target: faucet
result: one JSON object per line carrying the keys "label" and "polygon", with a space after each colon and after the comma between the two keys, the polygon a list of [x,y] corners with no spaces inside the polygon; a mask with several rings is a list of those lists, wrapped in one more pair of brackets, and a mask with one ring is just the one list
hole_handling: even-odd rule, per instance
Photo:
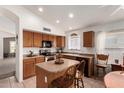
{"label": "faucet", "polygon": [[33,55],[33,51],[30,50],[29,52],[31,53],[28,55]]}

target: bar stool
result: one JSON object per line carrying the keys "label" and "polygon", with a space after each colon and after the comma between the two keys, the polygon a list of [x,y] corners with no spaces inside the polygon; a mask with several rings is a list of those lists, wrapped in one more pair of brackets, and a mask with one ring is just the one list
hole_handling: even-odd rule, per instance
{"label": "bar stool", "polygon": [[[78,64],[76,72],[75,80],[74,85],[75,88],[84,88],[84,84],[83,80],[84,74],[85,64],[85,60],[83,60],[79,63],[81,64]],[[81,87],[79,83],[81,82]]]}

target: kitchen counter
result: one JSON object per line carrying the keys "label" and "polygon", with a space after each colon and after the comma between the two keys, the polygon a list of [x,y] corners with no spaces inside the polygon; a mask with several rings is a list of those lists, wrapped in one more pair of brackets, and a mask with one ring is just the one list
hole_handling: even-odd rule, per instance
{"label": "kitchen counter", "polygon": [[63,64],[55,64],[55,60],[47,62],[44,62],[36,65],[36,82],[37,88],[48,88],[52,81],[57,78],[63,75],[65,72],[70,66],[79,64],[79,61],[74,60],[66,59],[63,58],[64,62]]}
{"label": "kitchen counter", "polygon": [[92,77],[90,76],[94,75],[94,55],[84,54],[78,54],[66,53],[62,53],[62,57],[67,59],[76,60],[80,61],[85,60],[85,66],[84,75],[88,77]]}
{"label": "kitchen counter", "polygon": [[79,57],[92,58],[94,57],[92,56],[81,54],[76,54],[72,53],[74,54],[70,53],[62,53],[62,55],[72,56]]}
{"label": "kitchen counter", "polygon": [[41,57],[45,57],[42,55],[38,55],[30,57],[28,57],[25,55],[24,54],[23,59],[29,59]]}
{"label": "kitchen counter", "polygon": [[41,55],[37,55],[32,57],[26,57],[26,54],[23,58],[23,79],[25,79],[29,78],[33,76],[35,76],[35,65],[40,63],[45,62],[45,58],[44,60],[45,57]]}

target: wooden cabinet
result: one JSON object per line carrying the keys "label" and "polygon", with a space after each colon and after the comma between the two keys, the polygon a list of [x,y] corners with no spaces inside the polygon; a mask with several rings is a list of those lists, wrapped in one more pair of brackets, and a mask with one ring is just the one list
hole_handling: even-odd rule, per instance
{"label": "wooden cabinet", "polygon": [[52,47],[56,47],[56,36],[52,35],[49,35],[49,41],[52,41]]}
{"label": "wooden cabinet", "polygon": [[25,30],[23,32],[23,47],[33,47],[33,32],[32,32]]}
{"label": "wooden cabinet", "polygon": [[45,62],[45,61],[44,57],[35,57],[37,58],[32,58],[24,59],[23,62],[23,79],[26,79],[35,75],[35,65],[39,63]]}
{"label": "wooden cabinet", "polygon": [[75,56],[63,55],[62,56],[63,58],[75,60],[77,59]]}
{"label": "wooden cabinet", "polygon": [[61,36],[56,36],[56,47],[61,47]]}
{"label": "wooden cabinet", "polygon": [[56,36],[56,47],[61,47],[59,48],[65,47],[65,37],[63,36]]}
{"label": "wooden cabinet", "polygon": [[111,64],[112,71],[121,71],[122,70],[122,66],[117,64]]}
{"label": "wooden cabinet", "polygon": [[83,46],[86,47],[93,47],[94,45],[94,35],[95,35],[93,31],[87,31],[89,32],[84,32],[83,35]]}
{"label": "wooden cabinet", "polygon": [[65,47],[65,37],[63,36],[58,36],[52,35],[41,33],[36,32],[32,32],[28,30],[23,30],[23,47],[42,47],[42,41],[52,41],[53,45],[52,47],[56,47],[61,48]]}
{"label": "wooden cabinet", "polygon": [[45,60],[45,58],[43,57],[37,57],[35,61],[35,64],[44,62]]}
{"label": "wooden cabinet", "polygon": [[30,58],[32,59],[25,59],[23,62],[23,78],[25,79],[34,75],[35,75],[35,58]]}
{"label": "wooden cabinet", "polygon": [[80,62],[81,60],[82,62],[82,58],[85,62],[85,66],[84,75],[87,77],[92,77],[90,76],[94,75],[94,60],[93,62],[94,58],[92,55],[92,57],[90,56],[77,54],[72,54],[74,55],[70,54],[62,54],[62,57],[67,59],[76,60]]}
{"label": "wooden cabinet", "polygon": [[49,41],[49,35],[48,34],[44,34],[43,32],[42,36],[42,40],[45,41]]}
{"label": "wooden cabinet", "polygon": [[62,47],[65,47],[65,36],[62,36]]}
{"label": "wooden cabinet", "polygon": [[41,47],[42,43],[42,34],[40,33],[34,32],[33,35],[33,47]]}

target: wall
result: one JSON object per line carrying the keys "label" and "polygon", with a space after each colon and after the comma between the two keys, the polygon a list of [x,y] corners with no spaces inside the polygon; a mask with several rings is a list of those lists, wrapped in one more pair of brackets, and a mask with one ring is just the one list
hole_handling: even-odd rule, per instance
{"label": "wall", "polygon": [[3,59],[3,38],[0,37],[0,59]]}
{"label": "wall", "polygon": [[1,31],[5,31],[10,33],[15,34],[15,23],[8,18],[4,16],[0,16],[0,29]]}
{"label": "wall", "polygon": [[[73,52],[86,53],[92,54],[92,53],[96,54],[94,53],[102,53],[109,54],[109,64],[114,63],[115,58],[116,59],[119,59],[119,63],[122,64],[123,60],[123,55],[124,51],[123,47],[122,49],[105,49],[105,36],[106,32],[113,31],[117,31],[119,29],[124,29],[123,24],[124,26],[124,20],[120,21],[118,21],[106,24],[103,24],[95,26],[85,28],[81,29],[68,32],[66,32],[66,37],[68,38],[69,35],[74,32],[78,33],[81,37],[81,43],[80,47],[81,45],[81,50],[79,51],[72,51],[67,49],[68,45],[67,47],[67,40],[66,43],[66,47],[65,51],[69,52]],[[86,31],[95,31],[95,47],[93,48],[87,48],[83,47],[83,32],[84,32]]]}

